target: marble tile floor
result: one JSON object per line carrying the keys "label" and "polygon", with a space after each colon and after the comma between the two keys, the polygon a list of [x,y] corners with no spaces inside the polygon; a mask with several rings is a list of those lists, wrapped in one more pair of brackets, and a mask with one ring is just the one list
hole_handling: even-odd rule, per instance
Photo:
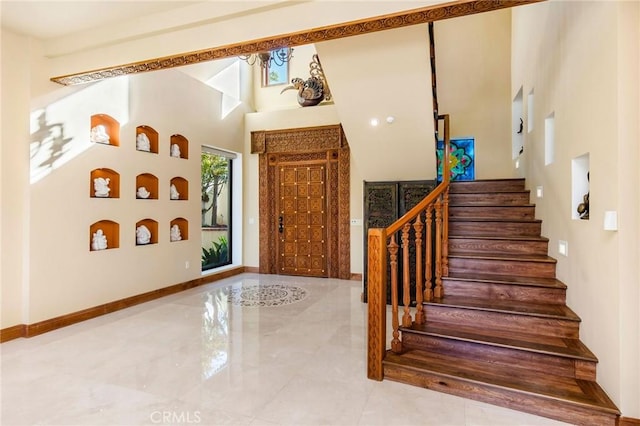
{"label": "marble tile floor", "polygon": [[0,423],[5,426],[20,425],[298,425],[559,425],[563,423],[494,406],[389,381],[376,382],[366,379],[366,305],[360,302],[361,284],[354,281],[251,274],[243,274],[28,339],[18,339],[0,345],[1,365]]}

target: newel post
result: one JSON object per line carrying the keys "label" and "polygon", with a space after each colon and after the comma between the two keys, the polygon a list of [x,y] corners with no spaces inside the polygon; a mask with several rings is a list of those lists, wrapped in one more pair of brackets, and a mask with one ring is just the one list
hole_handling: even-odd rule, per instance
{"label": "newel post", "polygon": [[367,367],[367,375],[369,379],[382,380],[384,376],[383,363],[386,347],[386,308],[387,280],[387,242],[386,229],[373,229],[368,230],[367,276],[368,298]]}

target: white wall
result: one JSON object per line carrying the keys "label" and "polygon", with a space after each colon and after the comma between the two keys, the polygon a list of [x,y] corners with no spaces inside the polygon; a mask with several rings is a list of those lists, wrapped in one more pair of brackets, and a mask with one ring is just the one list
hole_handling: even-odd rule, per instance
{"label": "white wall", "polygon": [[[0,233],[1,241],[0,262],[0,282],[2,289],[2,302],[0,322],[0,329],[23,323],[27,316],[25,294],[28,290],[28,235],[29,199],[28,195],[29,175],[29,154],[28,150],[29,130],[29,88],[31,43],[26,39],[3,30],[1,35],[2,49],[1,73],[2,81],[1,100],[0,189],[1,220]],[[11,56],[11,61],[3,59]]]}
{"label": "white wall", "polygon": [[510,84],[511,32],[511,8],[498,11],[435,22],[434,29],[439,114],[450,114],[451,137],[475,137],[476,179],[515,177],[510,164],[511,154],[511,88]]}
{"label": "white wall", "polygon": [[[64,88],[54,87],[68,95],[58,99],[54,91],[34,100],[34,104],[43,105],[43,99],[57,99],[36,110],[46,112],[47,123],[62,123],[68,144],[61,159],[23,191],[28,194],[29,214],[25,215],[29,231],[28,273],[29,279],[25,294],[28,299],[28,310],[18,322],[33,323],[200,277],[200,146],[204,144],[240,153],[243,148],[243,123],[246,107],[240,107],[222,120],[220,115],[221,93],[176,69],[150,74],[122,77],[84,86],[68,94]],[[109,114],[120,122],[120,148],[89,143],[90,116],[99,113]],[[120,228],[120,248],[97,252],[89,252],[90,224],[103,219],[118,221]],[[103,167],[112,169],[120,173],[120,199],[89,198],[90,170]],[[142,173],[153,173],[159,180],[159,200],[135,200],[135,177]],[[159,134],[159,154],[135,151],[135,128],[140,125],[152,126]],[[158,222],[158,243],[146,246],[135,246],[135,222],[150,217]],[[169,201],[169,181],[177,175],[189,181],[189,201]],[[178,132],[189,140],[189,160],[169,157],[170,136]],[[189,239],[178,242],[169,242],[169,221],[182,216],[189,221]]]}
{"label": "white wall", "polygon": [[[638,4],[626,2],[549,2],[513,9],[512,95],[523,85],[525,97],[533,88],[535,92],[533,111],[525,110],[525,123],[534,116],[533,129],[525,135],[526,176],[529,187],[543,186],[544,198],[531,200],[536,203],[536,215],[543,220],[543,234],[550,238],[550,255],[558,259],[558,278],[568,285],[567,304],[582,317],[581,338],[599,358],[598,380],[626,416],[640,418],[639,367],[638,350],[640,331],[638,316],[638,204],[638,114]],[[590,220],[573,219],[571,160],[589,152],[590,164]],[[544,119],[555,111],[555,162],[544,165]],[[607,209],[619,212],[619,231],[603,231],[604,213]],[[558,255],[558,240],[568,241],[568,256]]]}

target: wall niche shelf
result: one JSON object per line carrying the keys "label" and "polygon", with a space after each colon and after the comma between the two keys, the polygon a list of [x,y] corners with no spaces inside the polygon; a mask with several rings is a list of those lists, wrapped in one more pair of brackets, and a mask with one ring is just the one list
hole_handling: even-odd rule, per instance
{"label": "wall niche shelf", "polygon": [[[188,221],[181,217],[173,219],[170,223],[170,241],[175,242],[183,240],[188,240]],[[176,224],[180,232],[181,240],[174,240],[172,237],[171,230]]]}
{"label": "wall niche shelf", "polygon": [[[142,220],[141,220],[136,223],[136,231],[134,234],[136,238],[135,240],[137,246],[143,245],[158,244],[158,222],[152,219],[147,218]],[[151,234],[150,239],[148,243],[139,243],[138,240],[137,231],[140,226],[145,226],[149,230]]]}
{"label": "wall niche shelf", "polygon": [[[119,198],[120,176],[116,171],[108,168],[98,168],[100,169],[95,169],[90,172],[90,186],[89,191],[91,198]],[[105,183],[108,187],[108,191],[104,188]]]}
{"label": "wall niche shelf", "polygon": [[91,128],[90,138],[91,142],[107,145],[116,146],[120,146],[120,125],[118,121],[112,117],[106,114],[97,114],[91,116],[90,120]]}
{"label": "wall niche shelf", "polygon": [[106,249],[110,249],[119,248],[119,223],[109,220],[101,220],[90,225],[89,236],[89,251],[101,251],[105,249],[100,249],[94,248],[93,242],[94,238],[94,234],[99,234],[100,229],[106,239],[107,245]]}
{"label": "wall niche shelf", "polygon": [[[143,173],[136,177],[136,199],[158,199],[159,192],[158,189],[158,179],[155,175],[147,173]],[[148,196],[144,195],[148,194]]]}
{"label": "wall niche shelf", "polygon": [[[187,139],[183,136],[179,134],[175,134],[170,137],[170,156],[177,158],[188,159],[188,153],[189,143]],[[176,155],[174,155],[174,150],[173,145],[177,145],[179,150],[179,157]]]}
{"label": "wall niche shelf", "polygon": [[179,196],[176,198],[171,189],[170,191],[170,200],[188,200],[188,181],[181,177],[175,177],[170,180],[170,185],[176,189]]}
{"label": "wall niche shelf", "polygon": [[158,132],[150,126],[144,125],[136,127],[136,149],[137,151],[153,153],[157,154],[159,145],[158,142]]}
{"label": "wall niche shelf", "polygon": [[[589,190],[590,185],[589,181],[590,161],[590,156],[588,152],[586,154],[576,157],[572,161],[571,167],[572,177],[572,219],[578,219],[589,220]],[[579,211],[579,206],[586,203],[586,210],[581,213]]]}

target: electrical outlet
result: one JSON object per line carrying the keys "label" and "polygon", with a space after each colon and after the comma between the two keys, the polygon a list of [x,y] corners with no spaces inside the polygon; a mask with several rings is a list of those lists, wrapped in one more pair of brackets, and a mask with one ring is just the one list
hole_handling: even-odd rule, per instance
{"label": "electrical outlet", "polygon": [[190,263],[189,261],[185,261],[185,269],[189,269],[190,267]]}

